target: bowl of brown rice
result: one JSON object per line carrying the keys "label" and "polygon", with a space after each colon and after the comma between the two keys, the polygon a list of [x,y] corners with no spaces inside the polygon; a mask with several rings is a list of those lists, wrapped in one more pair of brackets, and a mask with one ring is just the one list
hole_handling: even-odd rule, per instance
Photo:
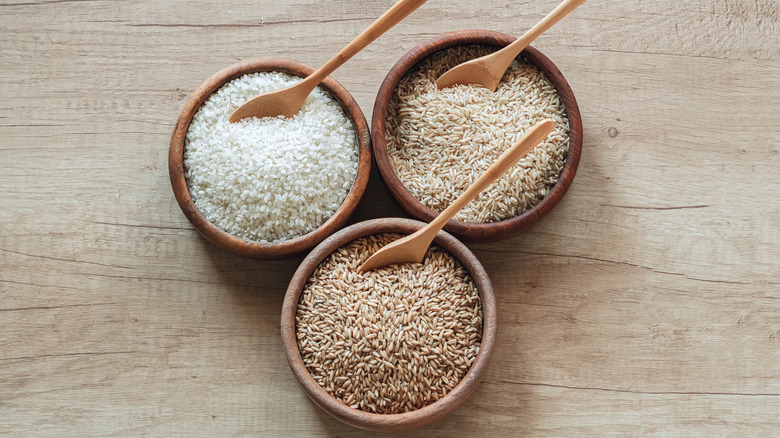
{"label": "bowl of brown rice", "polygon": [[558,203],[571,185],[579,163],[582,146],[582,126],[579,110],[572,90],[560,71],[547,57],[532,47],[526,48],[507,70],[497,90],[493,92],[478,85],[461,85],[441,90],[436,89],[435,80],[447,70],[467,60],[486,55],[511,43],[516,39],[506,34],[482,30],[471,30],[442,34],[415,47],[399,60],[387,75],[378,92],[372,119],[372,145],[378,169],[391,195],[406,212],[415,218],[429,222],[448,206],[533,124],[547,117],[555,121],[554,131],[524,158],[460,212],[444,229],[464,241],[496,241],[525,232],[540,222]]}
{"label": "bowl of brown rice", "polygon": [[412,219],[386,218],[356,223],[334,234],[311,251],[298,268],[286,292],[281,316],[281,335],[288,362],[294,375],[308,396],[330,415],[355,427],[386,432],[406,430],[424,426],[442,418],[462,404],[474,390],[484,374],[495,344],[497,319],[494,293],[488,276],[474,254],[460,241],[443,231],[438,234],[422,263],[397,264],[364,273],[357,272],[357,268],[370,254],[398,237],[415,232],[426,224]]}
{"label": "bowl of brown rice", "polygon": [[258,95],[290,85],[314,71],[311,66],[280,58],[260,58],[228,66],[202,83],[187,100],[174,128],[169,151],[169,173],[174,195],[185,216],[206,239],[218,246],[241,256],[262,259],[283,258],[308,250],[345,225],[365,192],[371,168],[370,134],[366,120],[356,101],[342,85],[329,76],[310,94],[298,115],[288,119],[283,117],[249,118],[231,124],[227,118],[240,105]]}

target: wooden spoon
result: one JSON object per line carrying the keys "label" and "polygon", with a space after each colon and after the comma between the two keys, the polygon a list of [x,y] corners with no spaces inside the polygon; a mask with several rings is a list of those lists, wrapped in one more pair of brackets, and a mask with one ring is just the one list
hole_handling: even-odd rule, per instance
{"label": "wooden spoon", "polygon": [[428,0],[401,0],[380,17],[336,55],[324,65],[301,81],[293,85],[283,89],[261,95],[243,104],[230,115],[229,121],[233,123],[247,117],[265,117],[282,115],[288,118],[294,117],[301,109],[307,97],[321,81],[357,53],[377,38],[402,20]]}
{"label": "wooden spoon", "polygon": [[473,199],[529,152],[553,130],[554,122],[550,119],[546,119],[531,127],[522,138],[509,149],[502,154],[498,159],[488,170],[466,189],[464,193],[427,225],[416,232],[395,241],[383,247],[372,255],[358,268],[358,272],[363,272],[383,267],[392,264],[410,262],[417,263],[421,262],[428,248],[438,232],[442,229],[445,224]]}
{"label": "wooden spoon", "polygon": [[438,90],[458,85],[478,84],[495,91],[506,70],[517,56],[535,39],[576,8],[586,1],[584,0],[565,0],[524,35],[511,44],[498,51],[488,55],[459,64],[446,72],[437,79],[436,83]]}

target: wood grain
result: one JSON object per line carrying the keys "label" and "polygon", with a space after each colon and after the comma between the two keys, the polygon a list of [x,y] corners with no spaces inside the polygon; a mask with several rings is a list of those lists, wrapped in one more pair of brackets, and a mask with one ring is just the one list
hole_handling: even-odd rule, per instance
{"label": "wood grain", "polygon": [[[303,256],[281,261],[255,261],[231,255],[203,239],[182,214],[171,191],[167,169],[168,143],[178,114],[196,86],[227,65],[258,57],[284,57],[319,66],[395,2],[289,0],[151,2],[18,0],[0,2],[0,278],[0,434],[11,436],[367,436],[332,418],[306,398],[287,365],[280,340],[279,321],[284,291]],[[535,229],[503,242],[470,245],[488,272],[495,289],[500,326],[495,351],[481,384],[459,410],[410,436],[774,436],[780,428],[780,136],[776,125],[780,106],[780,6],[773,0],[614,2],[591,0],[533,43],[560,67],[576,93],[583,120],[584,150],[575,182],[555,210]],[[477,14],[473,2],[455,1],[428,3],[333,73],[367,114],[383,78],[404,52],[437,34],[462,29],[489,29],[520,36],[558,2],[480,0]],[[374,172],[353,220],[401,215]]]}

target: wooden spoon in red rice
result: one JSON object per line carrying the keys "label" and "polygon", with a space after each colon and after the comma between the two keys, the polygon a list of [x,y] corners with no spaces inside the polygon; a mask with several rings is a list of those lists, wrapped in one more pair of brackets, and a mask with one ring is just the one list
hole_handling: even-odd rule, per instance
{"label": "wooden spoon in red rice", "polygon": [[457,85],[479,84],[489,89],[495,91],[505,72],[515,58],[535,39],[576,8],[587,0],[564,0],[563,2],[520,38],[511,44],[498,51],[488,55],[459,64],[446,72],[437,79],[436,84],[438,89],[448,88]]}
{"label": "wooden spoon in red rice", "polygon": [[554,127],[554,121],[546,118],[529,129],[522,138],[500,156],[494,164],[472,184],[446,209],[424,227],[412,234],[397,240],[383,247],[372,255],[358,268],[358,272],[363,272],[383,267],[391,264],[408,262],[417,263],[421,262],[429,246],[442,227],[473,199],[509,169],[518,161],[525,156],[539,143],[550,134]]}

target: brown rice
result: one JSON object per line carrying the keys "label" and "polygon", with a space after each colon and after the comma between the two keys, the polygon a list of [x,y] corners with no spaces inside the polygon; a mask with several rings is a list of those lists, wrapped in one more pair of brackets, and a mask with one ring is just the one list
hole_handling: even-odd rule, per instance
{"label": "brown rice", "polygon": [[538,203],[558,180],[568,151],[569,131],[565,109],[553,85],[538,68],[526,60],[515,60],[505,74],[496,92],[474,85],[461,85],[441,90],[436,89],[435,80],[448,69],[460,63],[493,52],[495,48],[483,46],[459,46],[438,52],[422,61],[401,79],[388,106],[385,138],[391,163],[400,180],[411,193],[425,205],[438,212],[443,211],[505,151],[517,141],[531,126],[545,118],[551,118],[556,122],[553,132],[522,160],[482,193],[456,216],[457,220],[479,223],[496,222],[518,216]]}

